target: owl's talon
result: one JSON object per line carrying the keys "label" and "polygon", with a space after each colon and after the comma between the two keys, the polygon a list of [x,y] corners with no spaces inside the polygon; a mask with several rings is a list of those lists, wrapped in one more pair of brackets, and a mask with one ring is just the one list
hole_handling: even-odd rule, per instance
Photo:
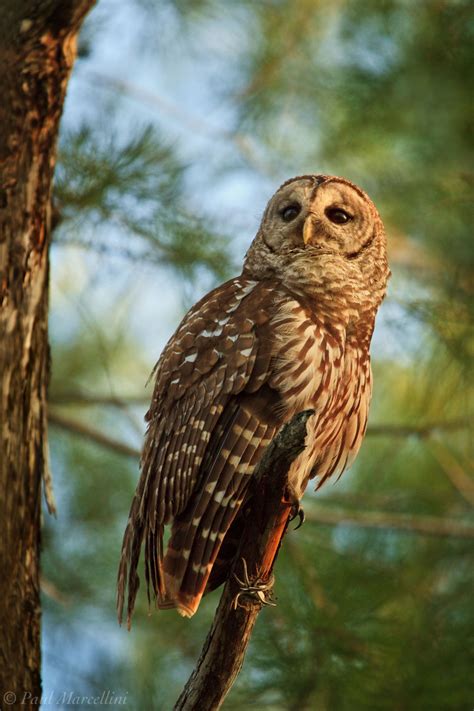
{"label": "owl's talon", "polygon": [[289,504],[291,504],[291,512],[289,522],[292,522],[295,518],[299,517],[299,522],[294,530],[298,530],[302,526],[305,521],[305,514],[300,502],[300,497],[295,489],[290,485],[288,485],[285,494],[285,501]]}
{"label": "owl's talon", "polygon": [[232,602],[232,607],[235,611],[240,605],[239,601],[241,596],[250,598],[264,606],[277,606],[273,599],[273,595],[274,575],[271,576],[268,582],[264,583],[257,577],[254,581],[250,581],[248,573],[247,564],[244,558],[242,558],[243,574],[243,581],[233,572],[233,576],[239,585],[241,589],[235,596]]}
{"label": "owl's talon", "polygon": [[306,519],[304,509],[300,506],[298,506],[298,508],[292,516],[290,520],[294,520],[297,516],[299,519],[297,526],[292,530],[297,531],[302,526]]}
{"label": "owl's talon", "polygon": [[292,530],[296,531],[301,527],[305,521],[305,515],[304,510],[299,503],[295,503],[293,507],[289,521],[291,522],[298,517],[299,521],[298,525]]}

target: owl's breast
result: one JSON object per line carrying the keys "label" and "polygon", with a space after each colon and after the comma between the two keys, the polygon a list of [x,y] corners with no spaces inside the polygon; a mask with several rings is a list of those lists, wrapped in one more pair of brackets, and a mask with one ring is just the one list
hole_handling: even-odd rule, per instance
{"label": "owl's breast", "polygon": [[288,301],[281,310],[274,323],[277,343],[273,373],[269,381],[270,386],[279,392],[281,400],[281,407],[286,419],[305,409],[315,409],[316,413],[321,413],[326,410],[331,399],[338,388],[344,365],[344,339],[342,333],[330,332],[296,301]]}
{"label": "owl's breast", "polygon": [[339,477],[354,461],[360,448],[366,429],[372,389],[370,359],[366,352],[347,347],[344,357],[338,384],[325,410],[317,417],[313,418],[312,426],[308,433],[307,465],[311,467],[309,475],[318,479],[317,489],[331,476]]}
{"label": "owl's breast", "polygon": [[289,302],[280,316],[278,327],[281,346],[270,385],[279,390],[285,421],[304,409],[314,409],[315,415],[309,420],[306,448],[294,463],[290,472],[290,480],[296,491],[303,493],[309,478],[318,476],[318,486],[330,476],[339,475],[353,462],[358,451],[366,428],[368,409],[371,393],[371,373],[368,353],[346,343],[343,332],[336,329],[329,330],[306,312],[297,302]]}

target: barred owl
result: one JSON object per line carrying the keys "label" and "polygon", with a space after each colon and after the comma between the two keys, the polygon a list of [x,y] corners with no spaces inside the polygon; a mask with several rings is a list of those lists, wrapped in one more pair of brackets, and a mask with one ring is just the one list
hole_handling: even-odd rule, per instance
{"label": "barred owl", "polygon": [[[376,312],[383,299],[389,274],[384,227],[375,207],[364,191],[344,178],[310,174],[286,181],[268,203],[259,230],[247,253],[241,275],[214,289],[189,311],[166,346],[154,370],[155,384],[141,464],[141,473],[124,536],[118,579],[118,607],[120,620],[128,584],[128,620],[132,613],[139,582],[137,567],[143,540],[145,544],[145,575],[160,608],[175,608],[184,616],[194,615],[203,594],[221,584],[229,573],[244,521],[242,510],[250,480],[265,447],[283,424],[304,409],[314,409],[315,415],[309,420],[306,447],[290,468],[289,481],[296,500],[302,496],[309,479],[316,477],[318,486],[353,464],[365,432],[371,393],[370,345]],[[163,538],[166,525],[172,526],[165,552]]]}

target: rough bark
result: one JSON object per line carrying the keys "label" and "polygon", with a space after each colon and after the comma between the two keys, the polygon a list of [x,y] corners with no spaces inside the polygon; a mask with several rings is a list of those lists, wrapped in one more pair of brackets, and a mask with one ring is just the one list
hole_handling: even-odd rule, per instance
{"label": "rough bark", "polygon": [[40,696],[40,624],[39,571],[41,480],[48,472],[46,395],[49,364],[47,329],[48,290],[48,257],[51,211],[51,187],[55,161],[57,133],[68,79],[76,54],[76,37],[82,20],[95,0],[3,0],[0,18],[0,393],[0,699],[11,708],[36,705]]}
{"label": "rough bark", "polygon": [[[285,426],[268,447],[254,475],[253,491],[246,510],[246,524],[233,570],[226,584],[210,631],[206,639],[198,662],[175,706],[175,711],[214,711],[220,708],[241,669],[254,625],[264,601],[268,599],[272,586],[272,569],[293,508],[286,495],[288,488],[288,473],[291,463],[303,449],[306,435],[306,424],[313,411],[306,411],[301,413]],[[261,593],[252,595],[243,594],[239,580],[243,582],[247,574],[252,586],[261,585]]]}

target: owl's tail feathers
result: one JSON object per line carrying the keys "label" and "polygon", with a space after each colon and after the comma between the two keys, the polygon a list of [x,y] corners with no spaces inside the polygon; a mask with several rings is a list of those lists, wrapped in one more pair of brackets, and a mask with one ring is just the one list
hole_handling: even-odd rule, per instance
{"label": "owl's tail feathers", "polygon": [[[201,484],[189,506],[174,520],[166,554],[163,561],[164,583],[166,594],[158,599],[158,606],[162,608],[175,607],[181,615],[190,617],[196,612],[203,594],[223,583],[237,547],[230,537],[226,545],[227,536],[245,498],[251,476],[261,453],[262,443],[266,443],[268,425],[260,423],[256,416],[240,408],[233,421],[233,425],[220,440],[206,478]],[[240,436],[245,431],[246,437]]]}
{"label": "owl's tail feathers", "polygon": [[[162,548],[163,526],[157,526],[155,531],[146,526],[146,522],[140,511],[140,504],[143,492],[137,490],[131,508],[123,540],[117,580],[117,611],[119,623],[122,624],[126,593],[128,587],[127,610],[127,628],[131,628],[131,619],[140,582],[137,571],[142,543],[147,528],[145,547],[145,570],[148,592],[151,583],[156,595],[164,591],[163,584],[163,577],[161,567],[163,557]],[[149,591],[147,597],[150,601]]]}
{"label": "owl's tail feathers", "polygon": [[233,564],[236,558],[241,540],[244,532],[245,520],[244,516],[239,511],[226,534],[213,565],[205,590],[205,595],[226,582]]}
{"label": "owl's tail feathers", "polygon": [[163,567],[163,545],[164,525],[160,523],[155,530],[148,526],[145,545],[145,573],[147,588],[148,602],[150,606],[150,585],[157,600],[161,598],[165,593]]}
{"label": "owl's tail feathers", "polygon": [[[176,608],[179,614],[185,617],[192,617],[197,610],[203,595],[221,584],[226,578],[225,574],[229,568],[229,560],[225,560],[224,570],[214,571],[214,565],[218,565],[222,542],[242,501],[237,499],[232,507],[220,507],[214,513],[214,520],[211,525],[199,521],[198,525],[192,520],[179,520],[174,522],[169,543],[163,563],[165,594],[158,595],[158,608],[163,609]],[[207,584],[212,575],[212,585]]]}
{"label": "owl's tail feathers", "polygon": [[[186,571],[190,550],[183,547],[189,530],[189,521],[176,521],[173,525],[170,539],[164,562],[164,592],[156,598],[159,609],[170,609],[175,608],[182,617],[192,617],[197,610],[205,588],[208,575],[207,570],[207,575],[197,590],[183,589],[183,566]],[[195,575],[199,575],[201,571],[201,566],[199,562],[191,565]]]}

